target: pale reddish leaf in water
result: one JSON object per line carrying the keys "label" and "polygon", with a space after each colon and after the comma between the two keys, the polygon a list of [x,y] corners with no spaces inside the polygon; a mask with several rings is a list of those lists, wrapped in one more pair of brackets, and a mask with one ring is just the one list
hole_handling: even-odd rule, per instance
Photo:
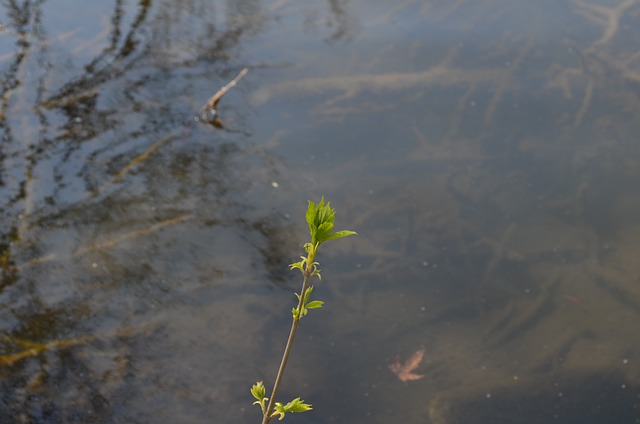
{"label": "pale reddish leaf in water", "polygon": [[422,361],[425,351],[426,350],[422,349],[417,351],[408,359],[403,363],[401,363],[398,358],[388,366],[391,371],[403,382],[421,379],[426,376],[424,375],[416,374],[411,371],[415,370],[419,366]]}

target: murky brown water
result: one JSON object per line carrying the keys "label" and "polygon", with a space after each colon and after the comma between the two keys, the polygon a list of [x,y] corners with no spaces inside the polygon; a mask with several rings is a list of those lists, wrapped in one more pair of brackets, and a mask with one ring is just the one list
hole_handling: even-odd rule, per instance
{"label": "murky brown water", "polygon": [[[193,1],[87,2],[5,1],[0,4],[0,423],[177,423],[258,422],[260,417],[248,391],[255,380],[273,381],[288,329],[298,276],[286,267],[300,255],[307,233],[303,219],[307,201],[325,195],[337,209],[337,227],[356,229],[361,235],[326,245],[319,258],[325,274],[315,293],[327,305],[303,320],[281,392],[282,399],[300,396],[314,405],[314,411],[285,421],[319,423],[583,423],[640,422],[640,349],[637,342],[640,310],[640,197],[640,1],[634,0],[602,2],[424,1]],[[246,67],[250,72],[217,105],[222,129],[193,121],[202,104]],[[386,366],[397,356],[404,358],[424,347],[420,381],[399,382]]]}

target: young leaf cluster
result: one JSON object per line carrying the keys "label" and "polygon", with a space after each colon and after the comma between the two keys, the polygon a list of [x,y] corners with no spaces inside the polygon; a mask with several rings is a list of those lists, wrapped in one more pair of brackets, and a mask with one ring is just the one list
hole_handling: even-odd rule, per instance
{"label": "young leaf cluster", "polygon": [[[308,257],[301,256],[301,261],[294,263],[290,264],[289,266],[291,270],[295,269],[299,269],[302,274],[305,276],[308,270],[308,277],[316,276],[321,280],[321,270],[316,266],[320,264],[318,262],[314,262],[308,263]],[[310,243],[305,244],[305,250],[309,244],[310,247]],[[309,252],[309,250],[306,251]]]}
{"label": "young leaf cluster", "polygon": [[308,208],[306,214],[306,218],[312,239],[310,244],[316,249],[321,244],[326,241],[340,238],[356,234],[356,231],[344,230],[333,232],[335,213],[335,209],[331,208],[329,202],[324,203],[324,197],[322,197],[319,203],[309,202]]}
{"label": "young leaf cluster", "polygon": [[[302,300],[299,304],[302,308],[293,307],[292,312],[294,319],[298,319],[305,316],[308,312],[308,309],[312,309],[321,308],[324,302],[319,300],[315,300],[311,301],[310,296],[313,290],[313,286],[309,286],[305,292]],[[300,294],[295,293],[299,301],[300,301]]]}
{"label": "young leaf cluster", "polygon": [[321,277],[320,269],[318,267],[319,263],[314,261],[318,249],[321,244],[326,241],[345,237],[357,234],[355,231],[347,230],[343,230],[334,232],[335,209],[331,208],[329,201],[325,204],[323,196],[318,204],[309,200],[306,215],[306,219],[309,229],[311,237],[311,242],[305,243],[304,247],[307,257],[302,256],[300,261],[289,265],[291,269],[299,269],[306,278],[316,276],[320,279]]}
{"label": "young leaf cluster", "polygon": [[325,204],[323,196],[318,204],[309,200],[306,217],[312,241],[304,244],[304,249],[308,256],[301,256],[301,261],[289,265],[291,270],[298,269],[303,275],[302,288],[300,294],[296,293],[298,300],[298,305],[292,309],[293,320],[291,330],[272,392],[271,399],[266,396],[266,391],[262,382],[257,382],[250,391],[257,400],[253,403],[261,406],[263,418],[263,424],[268,424],[271,419],[277,416],[281,421],[287,412],[303,412],[311,410],[311,405],[304,402],[299,397],[285,404],[275,401],[296,331],[301,318],[307,315],[309,310],[322,307],[324,302],[319,300],[311,300],[311,295],[315,286],[309,284],[310,278],[317,276],[320,280],[321,272],[315,259],[318,248],[323,242],[356,234],[356,232],[349,230],[333,231],[335,215],[335,210],[331,208],[329,201]]}
{"label": "young leaf cluster", "polygon": [[311,405],[306,403],[298,397],[294,399],[288,403],[284,405],[282,403],[278,402],[275,403],[274,411],[271,416],[273,417],[279,416],[278,420],[282,420],[287,412],[305,412],[313,409],[312,408]]}
{"label": "young leaf cluster", "polygon": [[[312,405],[306,403],[299,397],[284,405],[277,401],[270,415],[271,418],[278,416],[280,421],[285,417],[285,413],[302,412],[312,410]],[[266,390],[262,381],[258,381],[251,389],[251,393],[257,400],[253,403],[260,405],[263,412],[263,415],[267,413],[266,408],[267,410],[266,402],[268,401],[268,397],[266,397]]]}
{"label": "young leaf cluster", "polygon": [[265,402],[269,400],[266,396],[266,390],[264,385],[261,380],[253,385],[251,389],[251,393],[257,400],[252,404],[258,404],[261,408],[264,415],[266,412],[266,407]]}

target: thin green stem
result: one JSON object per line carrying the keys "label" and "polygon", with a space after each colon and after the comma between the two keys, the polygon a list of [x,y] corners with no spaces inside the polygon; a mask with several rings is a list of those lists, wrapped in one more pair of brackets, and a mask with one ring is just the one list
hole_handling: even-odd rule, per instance
{"label": "thin green stem", "polygon": [[[276,398],[292,346],[298,325],[301,318],[304,298],[310,276],[310,270],[308,266],[304,273],[303,283],[297,308],[297,313],[294,317],[289,335],[280,365],[266,411],[263,416],[262,424],[267,424],[270,422]],[[309,258],[313,259],[314,255],[310,253]]]}

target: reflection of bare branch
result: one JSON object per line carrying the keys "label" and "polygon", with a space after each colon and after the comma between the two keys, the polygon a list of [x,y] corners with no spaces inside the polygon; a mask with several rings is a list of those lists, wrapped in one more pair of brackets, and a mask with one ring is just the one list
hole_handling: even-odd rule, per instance
{"label": "reflection of bare branch", "polygon": [[279,10],[290,2],[290,0],[276,0],[274,3],[269,6],[269,10],[274,11]]}
{"label": "reflection of bare branch", "polygon": [[0,85],[0,121],[4,120],[6,115],[10,99],[13,94],[21,84],[18,73],[31,47],[29,40],[30,36],[29,19],[29,10],[20,10],[19,5],[14,3],[10,3],[5,6],[8,8],[8,14],[12,21],[12,25],[16,29],[10,33],[16,38],[16,45],[20,47],[14,53],[10,55],[14,58],[7,71],[1,76]]}
{"label": "reflection of bare branch", "polygon": [[[52,108],[74,104],[76,100],[96,91],[99,86],[122,75],[135,60],[131,56],[137,49],[140,55],[144,55],[144,48],[139,46],[139,42],[136,38],[142,29],[142,25],[146,20],[151,5],[148,1],[141,0],[138,13],[135,17],[126,36],[118,48],[121,31],[120,27],[123,13],[122,8],[122,0],[116,1],[114,16],[112,20],[113,27],[111,35],[111,43],[85,67],[87,72],[77,79],[69,82],[61,87],[57,93],[41,103],[44,108]],[[123,64],[124,59],[128,59],[128,64]]]}
{"label": "reflection of bare branch", "polygon": [[333,26],[335,22],[335,30],[328,39],[328,41],[336,41],[347,37],[353,29],[353,24],[347,12],[346,7],[347,0],[328,0],[330,10],[333,18],[328,25]]}
{"label": "reflection of bare branch", "polygon": [[[107,38],[112,31],[109,26],[105,18],[104,26],[103,30],[90,39],[89,40],[85,40],[77,44],[77,46],[73,48],[72,53],[76,55],[86,52],[95,51],[100,44]],[[72,33],[66,36],[75,35],[79,31],[75,29]],[[62,39],[57,41],[63,41]],[[113,41],[113,35],[112,38]]]}

